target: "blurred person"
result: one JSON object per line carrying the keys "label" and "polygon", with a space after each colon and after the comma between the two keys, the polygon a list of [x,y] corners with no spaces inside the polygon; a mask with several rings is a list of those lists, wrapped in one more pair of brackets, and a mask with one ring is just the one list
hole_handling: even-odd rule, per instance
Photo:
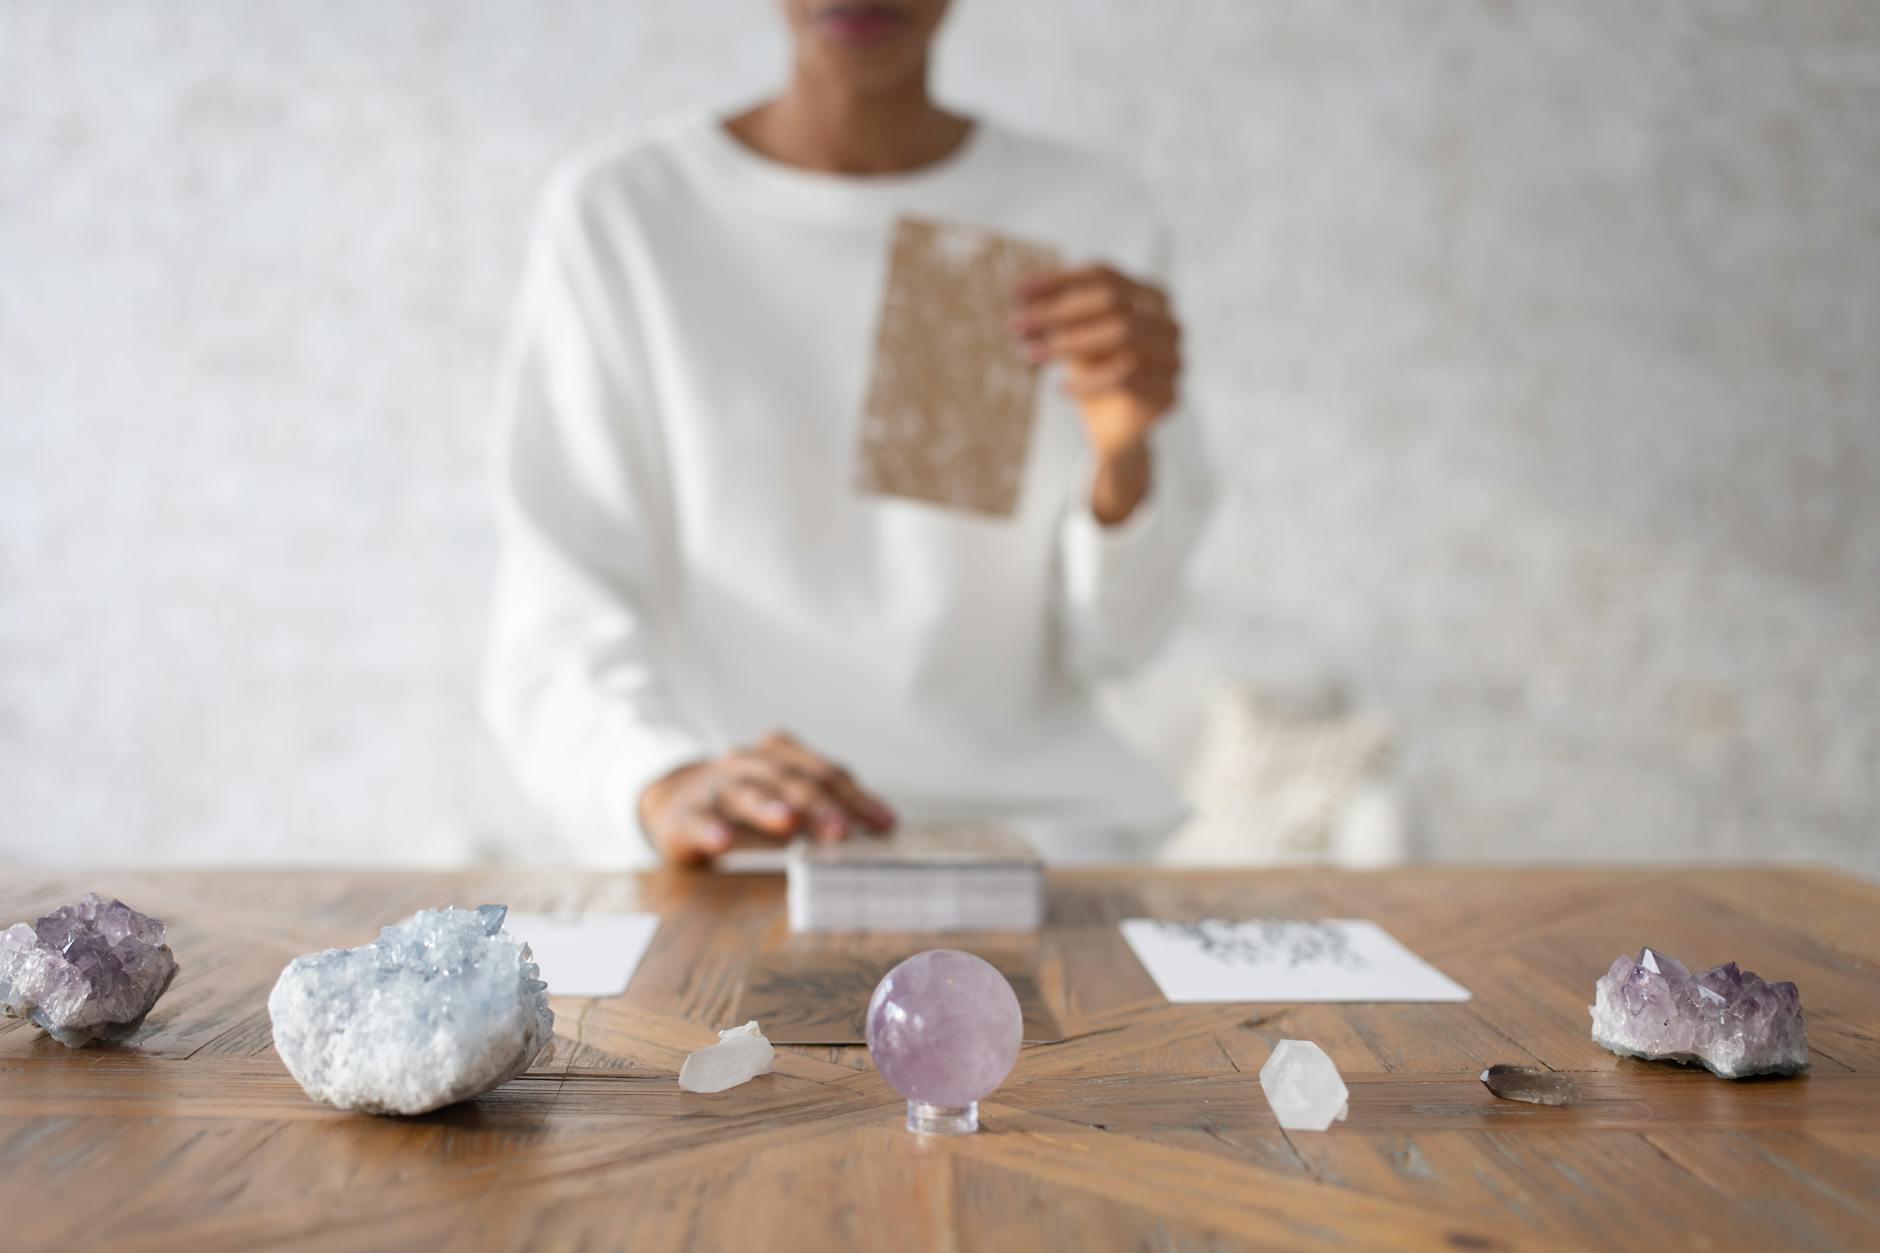
{"label": "blurred person", "polygon": [[[947,0],[840,3],[782,0],[794,59],[782,94],[729,118],[690,116],[576,158],[556,174],[539,211],[501,397],[499,569],[482,696],[487,718],[524,786],[615,861],[707,862],[730,849],[805,834],[832,840],[909,820],[998,816],[1085,840],[1159,835],[1180,815],[1172,789],[1097,720],[1088,687],[1143,662],[1174,623],[1185,559],[1207,510],[1208,486],[1195,420],[1178,412],[1179,332],[1165,287],[1165,247],[1145,188],[1097,156],[943,108],[928,94],[929,59]],[[1030,278],[1012,295],[1011,347],[1062,384],[1043,393],[1017,511],[1002,519],[857,492],[852,485],[857,430],[891,231],[901,214],[959,222],[1050,245],[1078,263]]]}

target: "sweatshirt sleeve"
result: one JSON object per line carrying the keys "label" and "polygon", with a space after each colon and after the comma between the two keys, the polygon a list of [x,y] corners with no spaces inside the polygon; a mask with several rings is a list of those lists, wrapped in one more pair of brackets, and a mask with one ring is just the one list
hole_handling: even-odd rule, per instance
{"label": "sweatshirt sleeve", "polygon": [[661,616],[677,590],[675,530],[663,448],[650,398],[641,340],[621,291],[616,258],[601,240],[575,175],[564,175],[549,191],[535,226],[519,313],[501,377],[496,458],[498,561],[491,630],[481,681],[483,714],[519,780],[599,862],[616,865],[647,864],[655,855],[638,828],[637,799],[645,784],[707,751],[701,737],[679,709],[661,673]]}
{"label": "sweatshirt sleeve", "polygon": [[[1107,527],[1096,520],[1090,505],[1092,466],[1087,462],[1075,478],[1058,537],[1060,621],[1064,654],[1071,672],[1087,680],[1119,676],[1147,662],[1171,634],[1181,614],[1187,560],[1211,511],[1214,489],[1196,416],[1179,403],[1155,423],[1149,435],[1151,479],[1148,495],[1123,522]],[[1166,236],[1158,232],[1149,276],[1166,284],[1168,272]]]}

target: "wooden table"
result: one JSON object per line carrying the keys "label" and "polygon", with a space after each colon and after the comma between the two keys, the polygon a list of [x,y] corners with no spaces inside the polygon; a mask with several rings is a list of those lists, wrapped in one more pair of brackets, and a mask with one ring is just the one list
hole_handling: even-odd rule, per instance
{"label": "wooden table", "polygon": [[[1038,972],[1068,1039],[1025,1049],[1009,1082],[984,1105],[981,1135],[925,1141],[901,1130],[902,1107],[858,1047],[781,1050],[775,1073],[718,1096],[681,1093],[673,1078],[683,1057],[729,1021],[751,953],[790,944],[776,878],[492,871],[466,874],[0,873],[0,925],[97,888],[167,919],[182,974],[128,1045],[68,1051],[23,1022],[0,1025],[0,1245],[10,1248],[388,1247],[1201,1249],[1336,1244],[1352,1247],[1880,1248],[1880,888],[1822,871],[1411,870],[1385,873],[1100,871],[1054,875],[1048,929],[1037,941]],[[521,908],[654,909],[664,924],[626,996],[558,1003],[555,1047],[528,1075],[480,1099],[418,1119],[343,1114],[308,1102],[273,1054],[264,997],[283,964],[301,951],[368,940],[377,925],[430,905],[495,901]],[[1129,916],[1370,916],[1475,991],[1467,1005],[1256,1006],[1164,1004],[1113,926]],[[1694,965],[1728,959],[1799,984],[1808,1015],[1813,1068],[1798,1079],[1724,1082],[1701,1072],[1616,1058],[1588,1042],[1591,985],[1615,955],[1647,941]],[[1279,1037],[1316,1039],[1339,1064],[1351,1090],[1350,1119],[1327,1133],[1281,1132],[1267,1110],[1255,1072]],[[1584,1091],[1578,1106],[1548,1109],[1496,1100],[1475,1077],[1496,1060],[1571,1071]]]}

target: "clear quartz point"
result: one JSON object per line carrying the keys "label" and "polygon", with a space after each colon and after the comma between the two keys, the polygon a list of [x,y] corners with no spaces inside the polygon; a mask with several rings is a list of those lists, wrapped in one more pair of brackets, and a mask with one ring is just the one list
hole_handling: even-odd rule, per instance
{"label": "clear quartz point", "polygon": [[1312,1041],[1280,1040],[1259,1073],[1260,1084],[1282,1129],[1324,1131],[1335,1121],[1345,1120],[1348,1112],[1348,1093],[1336,1066],[1322,1048]]}
{"label": "clear quartz point", "polygon": [[760,1075],[771,1072],[774,1064],[774,1049],[762,1033],[758,1023],[753,1020],[741,1026],[720,1031],[718,1042],[693,1052],[685,1059],[678,1077],[679,1086],[684,1090],[701,1093],[715,1093],[743,1084]]}

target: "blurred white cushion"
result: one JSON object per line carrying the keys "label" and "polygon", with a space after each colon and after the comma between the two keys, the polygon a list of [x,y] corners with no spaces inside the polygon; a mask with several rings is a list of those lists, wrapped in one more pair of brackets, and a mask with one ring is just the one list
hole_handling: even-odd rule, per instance
{"label": "blurred white cushion", "polygon": [[1234,865],[1305,863],[1370,866],[1395,864],[1405,856],[1402,804],[1390,774],[1393,739],[1389,723],[1374,713],[1347,710],[1331,683],[1281,696],[1240,682],[1226,682],[1216,687],[1181,783],[1193,816],[1167,840],[1161,859],[1172,864]]}

